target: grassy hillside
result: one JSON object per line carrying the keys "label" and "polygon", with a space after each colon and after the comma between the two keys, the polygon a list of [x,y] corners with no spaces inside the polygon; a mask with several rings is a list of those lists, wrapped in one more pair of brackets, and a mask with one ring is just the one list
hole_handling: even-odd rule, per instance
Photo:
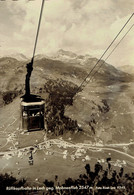
{"label": "grassy hillside", "polygon": [[[73,59],[66,61],[57,59],[43,58],[36,59],[34,63],[34,69],[31,78],[31,89],[32,93],[41,95],[46,101],[46,110],[45,119],[49,129],[57,135],[63,134],[65,129],[67,130],[72,129],[77,131],[82,129],[90,139],[95,138],[95,140],[106,143],[117,142],[117,136],[122,135],[119,141],[129,140],[132,136],[133,120],[131,114],[127,114],[128,112],[132,113],[131,106],[133,97],[132,93],[132,89],[129,85],[133,80],[133,76],[123,72],[108,64],[103,61],[100,62],[99,66],[103,65],[96,74],[91,82],[87,82],[86,87],[81,92],[76,95],[75,94],[79,85],[97,62],[97,58],[86,58],[82,57],[82,61],[78,61],[78,57],[73,55]],[[15,97],[24,94],[25,88],[26,63],[29,62],[19,61],[10,57],[5,57],[0,59],[0,106],[11,103]],[[127,129],[127,135],[123,140],[123,135],[125,135]],[[124,122],[124,116],[127,122]]]}

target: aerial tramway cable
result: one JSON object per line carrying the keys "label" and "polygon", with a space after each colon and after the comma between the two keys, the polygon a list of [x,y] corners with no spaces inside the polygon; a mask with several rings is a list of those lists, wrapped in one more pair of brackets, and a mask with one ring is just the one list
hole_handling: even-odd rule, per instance
{"label": "aerial tramway cable", "polygon": [[120,44],[127,35],[131,30],[134,26],[134,23],[125,34],[116,45],[110,53],[105,59],[103,63],[102,61],[102,63],[93,75],[91,75],[90,80],[88,82],[93,78],[98,71],[103,65],[104,63],[111,55]]}
{"label": "aerial tramway cable", "polygon": [[91,70],[90,71],[86,77],[85,77],[80,85],[77,89],[73,94],[74,95],[78,93],[76,92],[80,92],[79,91],[83,85],[86,81],[87,79],[96,67],[98,64],[102,59],[106,53],[110,48],[121,33],[132,18],[134,14],[134,12],[129,18],[126,23],[125,23],[121,29],[110,44],[106,49],[102,55]]}
{"label": "aerial tramway cable", "polygon": [[33,69],[33,65],[35,53],[38,39],[40,27],[42,16],[44,4],[45,0],[42,0],[42,2],[40,14],[38,25],[36,36],[34,47],[33,54],[30,64],[29,62],[26,67],[27,68],[27,72],[25,82],[25,97],[29,99],[31,98],[30,89],[30,79]]}
{"label": "aerial tramway cable", "polygon": [[32,61],[34,61],[34,58],[37,44],[39,33],[41,22],[43,10],[45,0],[42,0],[42,2],[40,14],[38,25],[36,36],[34,47],[33,54]]}

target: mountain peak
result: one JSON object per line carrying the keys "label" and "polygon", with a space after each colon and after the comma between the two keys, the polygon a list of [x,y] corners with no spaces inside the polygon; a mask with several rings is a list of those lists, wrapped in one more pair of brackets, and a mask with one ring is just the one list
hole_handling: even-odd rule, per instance
{"label": "mountain peak", "polygon": [[57,53],[59,57],[60,56],[64,56],[74,58],[78,57],[77,56],[76,54],[70,51],[66,51],[62,49],[60,49],[60,51],[59,49]]}
{"label": "mountain peak", "polygon": [[28,59],[24,54],[20,53],[13,53],[15,54],[10,54],[5,57],[9,57],[17,59],[19,61],[27,61]]}

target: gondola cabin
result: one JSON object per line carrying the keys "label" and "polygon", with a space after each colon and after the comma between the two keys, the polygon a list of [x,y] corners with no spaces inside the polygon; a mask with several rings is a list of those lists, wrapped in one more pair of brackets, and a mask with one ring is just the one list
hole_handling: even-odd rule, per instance
{"label": "gondola cabin", "polygon": [[39,98],[35,98],[29,101],[27,100],[24,99],[26,98],[21,98],[21,109],[22,125],[22,129],[25,130],[29,131],[40,130],[44,129],[44,104],[45,104],[44,100]]}

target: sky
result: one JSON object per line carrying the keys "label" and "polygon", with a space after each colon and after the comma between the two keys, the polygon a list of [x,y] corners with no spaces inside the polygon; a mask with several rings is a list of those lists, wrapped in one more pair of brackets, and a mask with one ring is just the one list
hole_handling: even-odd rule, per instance
{"label": "sky", "polygon": [[[134,11],[134,0],[61,0],[46,0],[45,3],[42,18],[36,51],[36,54],[52,55],[60,49],[74,52],[83,55],[88,54],[94,57],[100,58],[103,53]],[[33,50],[38,23],[42,0],[7,0],[3,1],[0,1],[0,56],[18,53],[21,53],[29,57],[32,57]],[[130,65],[134,65],[134,26],[125,38],[110,57],[108,58],[107,63],[113,64],[115,66]],[[112,50],[134,22],[134,15],[131,20],[118,38],[114,45],[110,49]],[[110,52],[110,51],[102,58],[105,60]]]}

